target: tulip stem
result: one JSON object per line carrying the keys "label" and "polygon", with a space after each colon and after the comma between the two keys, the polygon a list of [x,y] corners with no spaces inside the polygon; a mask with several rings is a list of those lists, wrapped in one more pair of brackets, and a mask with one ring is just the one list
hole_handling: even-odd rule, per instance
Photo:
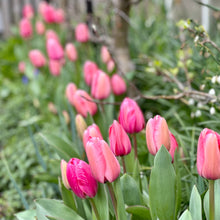
{"label": "tulip stem", "polygon": [[93,210],[95,214],[97,220],[101,220],[97,209],[94,201],[91,197],[89,200]]}
{"label": "tulip stem", "polygon": [[138,159],[137,146],[137,140],[135,132],[132,136],[133,138],[134,151],[135,155],[135,159]]}
{"label": "tulip stem", "polygon": [[123,156],[121,156],[122,163],[124,174],[128,171],[126,171],[126,166],[125,161]]}
{"label": "tulip stem", "polygon": [[114,210],[116,218],[116,220],[118,220],[117,206],[117,202],[115,196],[113,188],[110,182],[107,182],[108,189],[110,194]]}
{"label": "tulip stem", "polygon": [[214,220],[215,218],[215,210],[214,195],[214,180],[209,180],[209,220]]}

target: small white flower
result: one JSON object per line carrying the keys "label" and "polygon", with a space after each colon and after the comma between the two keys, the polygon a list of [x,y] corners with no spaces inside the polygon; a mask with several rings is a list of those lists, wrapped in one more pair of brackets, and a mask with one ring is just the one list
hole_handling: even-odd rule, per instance
{"label": "small white flower", "polygon": [[217,77],[217,81],[220,85],[220,76]]}
{"label": "small white flower", "polygon": [[217,80],[217,76],[213,76],[211,80],[212,83],[215,84]]}
{"label": "small white flower", "polygon": [[210,114],[212,115],[216,113],[214,112],[216,112],[214,107],[211,107],[210,110]]}
{"label": "small white flower", "polygon": [[205,84],[202,84],[200,87],[201,90],[204,90],[205,86]]}
{"label": "small white flower", "polygon": [[211,95],[215,95],[215,90],[213,88],[209,90],[209,94]]}
{"label": "small white flower", "polygon": [[202,108],[203,106],[204,105],[200,102],[198,102],[197,106],[198,108]]}
{"label": "small white flower", "polygon": [[197,110],[195,113],[195,117],[200,117],[202,114],[200,110]]}
{"label": "small white flower", "polygon": [[195,115],[192,111],[190,115],[192,119],[193,117],[194,119]]}
{"label": "small white flower", "polygon": [[194,43],[198,43],[197,42],[199,38],[199,36],[197,34],[196,37],[194,39]]}
{"label": "small white flower", "polygon": [[188,102],[188,105],[194,105],[195,103],[194,99],[190,98]]}

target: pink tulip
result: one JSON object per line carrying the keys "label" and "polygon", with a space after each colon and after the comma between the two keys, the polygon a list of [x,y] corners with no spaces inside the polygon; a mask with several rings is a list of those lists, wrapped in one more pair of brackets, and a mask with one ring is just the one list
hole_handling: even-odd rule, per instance
{"label": "pink tulip", "polygon": [[33,8],[30,4],[26,4],[23,8],[22,13],[24,18],[28,18],[29,19],[33,17],[34,16],[34,12]]}
{"label": "pink tulip", "polygon": [[109,129],[109,133],[110,147],[113,153],[117,156],[123,156],[129,154],[131,150],[131,143],[129,138],[123,127],[115,120],[114,121],[112,125],[111,125]]}
{"label": "pink tulip", "polygon": [[41,9],[41,14],[46,23],[53,23],[57,20],[55,20],[56,16],[55,14],[56,12],[54,7],[48,4],[45,4]]}
{"label": "pink tulip", "polygon": [[61,167],[61,173],[63,185],[68,189],[72,189],[71,188],[68,182],[66,173],[67,167],[67,162],[65,160],[61,160],[60,169]]}
{"label": "pink tulip", "polygon": [[92,80],[91,91],[92,96],[97,99],[104,99],[108,97],[110,95],[111,91],[111,85],[110,78],[107,74],[100,70],[99,71],[98,69],[97,74],[95,74]]}
{"label": "pink tulip", "polygon": [[59,9],[55,10],[55,22],[59,24],[63,23],[65,19],[65,17],[63,9]]}
{"label": "pink tulip", "polygon": [[67,179],[72,190],[78,197],[82,198],[91,197],[91,198],[95,196],[97,192],[98,185],[95,179],[92,174],[90,166],[85,162],[81,160],[76,158],[71,158],[67,165],[66,176],[67,174]]}
{"label": "pink tulip", "polygon": [[86,61],[83,68],[84,76],[85,81],[87,85],[91,86],[93,77],[97,74],[98,68],[96,64],[97,63],[95,63],[91,61]]}
{"label": "pink tulip", "polygon": [[114,74],[111,79],[111,82],[112,90],[115,95],[120,95],[126,92],[126,84],[123,78],[117,74]]}
{"label": "pink tulip", "polygon": [[88,126],[86,130],[84,131],[83,136],[83,145],[86,150],[86,145],[88,141],[91,137],[97,137],[101,139],[102,140],[103,138],[101,132],[99,128],[96,124],[91,124],[93,125]]}
{"label": "pink tulip", "polygon": [[20,34],[23,38],[27,38],[31,37],[33,33],[32,26],[32,25],[29,19],[25,18],[21,19],[21,20],[19,24]]}
{"label": "pink tulip", "polygon": [[106,64],[111,60],[111,56],[109,52],[107,47],[106,46],[102,46],[101,49],[101,58],[104,64],[105,62]]}
{"label": "pink tulip", "polygon": [[69,60],[74,62],[75,61],[77,60],[78,54],[77,56],[77,51],[74,45],[75,44],[69,43],[67,43],[65,49],[66,55]]}
{"label": "pink tulip", "polygon": [[200,134],[198,142],[197,151],[197,170],[200,176],[204,177],[204,178],[213,180],[220,179],[220,147],[219,149],[220,143],[220,135],[216,132],[212,130],[205,128]]}
{"label": "pink tulip", "polygon": [[51,74],[55,76],[56,76],[60,75],[61,71],[62,65],[58,59],[58,61],[56,60],[49,60],[49,69]]}
{"label": "pink tulip", "polygon": [[97,111],[97,107],[96,103],[95,103],[89,100],[93,100],[92,99],[86,91],[82,90],[78,90],[74,93],[73,100],[73,104],[79,114],[80,114],[84,117],[88,117],[87,116],[88,113],[92,115],[94,115]]}
{"label": "pink tulip", "polygon": [[86,146],[86,152],[89,163],[91,167],[92,173],[96,180],[102,183],[109,181],[109,182],[113,182],[120,174],[120,165],[118,161],[111,150],[110,149],[107,143],[103,140],[101,140],[97,137],[94,137],[89,139]]}
{"label": "pink tulip", "polygon": [[162,145],[164,145],[167,149],[169,152],[170,148],[170,138],[168,126],[166,120],[162,117],[158,115],[155,116],[155,117],[148,120],[146,127],[146,137],[147,145],[148,149],[151,154],[155,155]]}
{"label": "pink tulip", "polygon": [[37,34],[42,35],[43,35],[45,31],[45,27],[43,22],[41,21],[37,21],[36,24],[35,28],[37,33]]}
{"label": "pink tulip", "polygon": [[56,32],[52,30],[47,30],[46,33],[46,41],[50,40],[48,39],[53,39],[57,41],[57,42],[61,42],[59,40],[59,38]]}
{"label": "pink tulip", "polygon": [[77,88],[75,84],[73,83],[69,83],[66,88],[66,89],[65,93],[68,100],[71,105],[75,105],[73,103],[73,98],[75,91],[76,93]]}
{"label": "pink tulip", "polygon": [[115,66],[115,64],[113,60],[111,58],[107,63],[107,68],[108,72],[112,72],[114,70]]}
{"label": "pink tulip", "polygon": [[34,49],[35,50],[31,50],[29,53],[29,58],[33,66],[38,67],[36,68],[40,67],[45,66],[46,62],[46,60],[44,56],[41,52],[40,50]]}
{"label": "pink tulip", "polygon": [[135,133],[139,132],[144,128],[145,124],[145,122],[143,114],[140,108],[135,101],[129,98],[125,98],[122,103],[120,107],[119,120],[119,122],[123,127],[127,133]]}
{"label": "pink tulip", "polygon": [[77,41],[83,43],[88,41],[89,39],[89,31],[88,27],[85,23],[81,23],[79,24],[78,24],[75,30],[75,37]]}
{"label": "pink tulip", "polygon": [[178,144],[174,135],[169,131],[170,143],[170,148],[169,152],[172,158],[172,162],[174,159],[175,152],[178,148]]}
{"label": "pink tulip", "polygon": [[20,73],[24,73],[25,71],[25,66],[26,68],[25,62],[21,61],[20,63],[19,61],[18,68],[18,69]]}
{"label": "pink tulip", "polygon": [[54,39],[51,38],[47,40],[46,45],[47,51],[49,58],[55,60],[59,60],[63,58],[64,56],[64,52],[62,47],[60,43]]}

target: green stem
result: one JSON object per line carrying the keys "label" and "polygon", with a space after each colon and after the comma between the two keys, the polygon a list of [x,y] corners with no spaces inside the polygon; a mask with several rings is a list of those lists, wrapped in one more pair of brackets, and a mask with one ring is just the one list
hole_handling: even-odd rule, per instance
{"label": "green stem", "polygon": [[209,180],[209,220],[214,220],[215,218],[215,210],[214,195],[214,180]]}
{"label": "green stem", "polygon": [[134,151],[135,155],[135,159],[138,159],[137,146],[137,142],[136,133],[135,133],[132,135],[133,139]]}
{"label": "green stem", "polygon": [[123,156],[121,156],[122,163],[124,174],[128,171],[126,171],[126,166],[125,161]]}
{"label": "green stem", "polygon": [[118,220],[117,205],[117,203],[113,188],[110,182],[107,182],[108,189],[110,194],[114,210],[116,218],[116,220]]}
{"label": "green stem", "polygon": [[97,220],[101,220],[97,209],[94,201],[91,197],[89,200],[93,210],[95,214]]}

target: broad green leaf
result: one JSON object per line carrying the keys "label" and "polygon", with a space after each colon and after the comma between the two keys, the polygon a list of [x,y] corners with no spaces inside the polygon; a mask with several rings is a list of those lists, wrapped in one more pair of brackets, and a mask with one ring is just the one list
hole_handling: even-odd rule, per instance
{"label": "broad green leaf", "polygon": [[93,199],[95,203],[97,209],[101,219],[103,219],[108,220],[109,218],[109,212],[108,195],[104,184],[100,184],[99,182],[98,191],[96,195]]}
{"label": "broad green leaf", "polygon": [[40,135],[47,143],[53,147],[60,157],[62,159],[69,161],[69,159],[74,157],[79,158],[79,155],[76,148],[73,143],[69,143],[60,137],[57,136],[52,134],[44,134],[40,133]]}
{"label": "broad green leaf", "polygon": [[55,176],[49,173],[40,173],[36,175],[35,174],[34,179],[41,181],[44,181],[49,183],[53,183],[57,184],[58,183],[57,176]]}
{"label": "broad green leaf", "polygon": [[34,203],[36,203],[37,217],[38,220],[48,220],[47,216],[51,218],[62,220],[83,220],[83,218],[81,217],[74,211],[70,208],[63,204],[63,202],[58,200],[46,199],[39,199]]}
{"label": "broad green leaf", "polygon": [[[218,208],[220,203],[220,179],[216,180],[215,181],[214,193],[215,199],[215,220],[216,220],[220,219],[220,209]],[[208,190],[205,195],[204,199],[203,203],[204,201],[204,209],[206,217],[207,220],[209,219],[209,190]]]}
{"label": "broad green leaf", "polygon": [[156,155],[154,161],[154,166],[151,173],[150,177],[149,190],[150,207],[152,218],[154,220],[158,218],[161,220],[173,220],[175,217],[175,193],[176,191],[175,186],[176,176],[172,163],[171,164],[172,159],[166,148],[162,146]]}
{"label": "broad green leaf", "polygon": [[130,176],[128,174],[124,174],[121,178],[121,186],[124,200],[125,204],[129,205],[129,206],[133,205],[137,205],[141,204],[141,198],[140,191],[135,180]]}
{"label": "broad green leaf", "polygon": [[27,211],[23,211],[15,214],[16,218],[19,220],[35,220],[36,218],[36,210],[25,210]]}
{"label": "broad green leaf", "polygon": [[126,209],[127,212],[133,215],[139,219],[151,220],[151,217],[149,208],[148,208],[144,206],[138,205],[134,205],[136,206],[128,206]]}
{"label": "broad green leaf", "polygon": [[191,197],[190,196],[189,210],[191,214],[193,220],[202,220],[202,207],[201,198],[195,185],[192,190]]}
{"label": "broad green leaf", "polygon": [[182,214],[178,220],[193,220],[191,214],[189,210],[185,210],[183,214]]}

